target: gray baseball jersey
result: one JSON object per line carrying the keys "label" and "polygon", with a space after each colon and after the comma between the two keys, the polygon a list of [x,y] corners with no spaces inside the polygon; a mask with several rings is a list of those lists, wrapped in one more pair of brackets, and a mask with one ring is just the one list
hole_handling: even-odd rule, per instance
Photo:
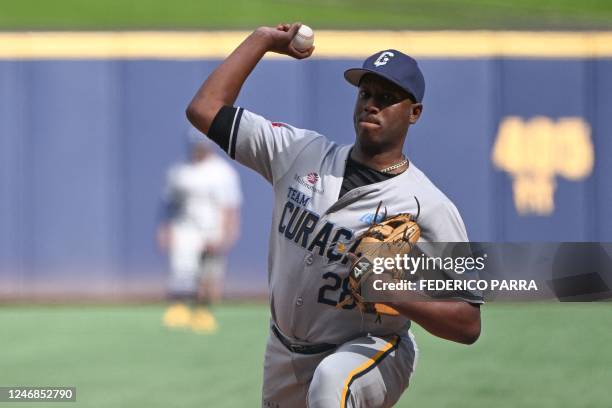
{"label": "gray baseball jersey", "polygon": [[340,344],[366,333],[383,336],[407,331],[411,321],[402,316],[382,318],[382,322],[376,322],[376,315],[362,315],[353,304],[336,307],[349,294],[347,276],[349,271],[347,254],[355,243],[355,238],[371,224],[375,210],[381,200],[390,215],[405,212],[417,214],[416,196],[420,203],[421,240],[428,242],[450,242],[467,241],[467,235],[461,217],[452,203],[412,162],[404,173],[384,181],[355,188],[338,199],[346,163],[351,146],[337,144],[314,131],[301,129],[282,123],[273,122],[241,108],[224,107],[215,119],[209,134],[232,158],[261,174],[273,186],[275,202],[269,244],[269,282],[272,319],[283,334],[302,342]]}

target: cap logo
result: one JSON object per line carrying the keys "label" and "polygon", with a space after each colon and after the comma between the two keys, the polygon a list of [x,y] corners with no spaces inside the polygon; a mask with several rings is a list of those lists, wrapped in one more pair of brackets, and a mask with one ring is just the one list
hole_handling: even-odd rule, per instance
{"label": "cap logo", "polygon": [[374,66],[378,67],[386,65],[392,57],[396,55],[392,52],[386,51],[381,53],[374,63]]}

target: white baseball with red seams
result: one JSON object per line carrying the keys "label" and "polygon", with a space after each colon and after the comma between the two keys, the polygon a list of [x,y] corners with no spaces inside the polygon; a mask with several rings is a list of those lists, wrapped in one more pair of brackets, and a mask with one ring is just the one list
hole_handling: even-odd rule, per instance
{"label": "white baseball with red seams", "polygon": [[291,45],[292,43],[293,47],[299,51],[305,51],[309,49],[313,46],[314,42],[314,32],[309,26],[305,25],[301,25],[298,31],[292,40]]}

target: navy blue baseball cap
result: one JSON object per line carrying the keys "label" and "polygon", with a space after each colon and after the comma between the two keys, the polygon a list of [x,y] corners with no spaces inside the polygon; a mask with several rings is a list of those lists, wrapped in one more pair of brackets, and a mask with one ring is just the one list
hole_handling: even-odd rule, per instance
{"label": "navy blue baseball cap", "polygon": [[424,77],[415,59],[399,51],[391,49],[380,51],[366,59],[361,68],[355,68],[349,69],[344,72],[344,76],[347,81],[353,85],[358,86],[362,77],[366,74],[374,74],[384,78],[396,84],[410,94],[415,102],[422,102],[425,90],[425,82]]}

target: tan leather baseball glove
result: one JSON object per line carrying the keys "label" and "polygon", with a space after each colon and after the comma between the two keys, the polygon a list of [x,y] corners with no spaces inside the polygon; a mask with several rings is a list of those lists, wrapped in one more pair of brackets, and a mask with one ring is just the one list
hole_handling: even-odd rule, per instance
{"label": "tan leather baseball glove", "polygon": [[[374,223],[362,234],[358,238],[359,242],[354,251],[349,278],[349,287],[351,294],[338,307],[353,301],[362,313],[376,313],[379,320],[381,315],[396,316],[400,314],[391,307],[381,303],[374,303],[365,301],[362,295],[362,286],[374,274],[373,265],[375,258],[383,258],[394,257],[398,254],[407,254],[411,252],[420,235],[421,230],[416,221],[420,211],[420,205],[416,217],[408,213],[401,213],[390,217],[384,216],[382,222]],[[385,269],[380,276],[385,275],[383,280],[392,281],[400,280],[403,276],[403,271],[395,269]],[[377,220],[381,204],[379,204],[373,223]]]}

